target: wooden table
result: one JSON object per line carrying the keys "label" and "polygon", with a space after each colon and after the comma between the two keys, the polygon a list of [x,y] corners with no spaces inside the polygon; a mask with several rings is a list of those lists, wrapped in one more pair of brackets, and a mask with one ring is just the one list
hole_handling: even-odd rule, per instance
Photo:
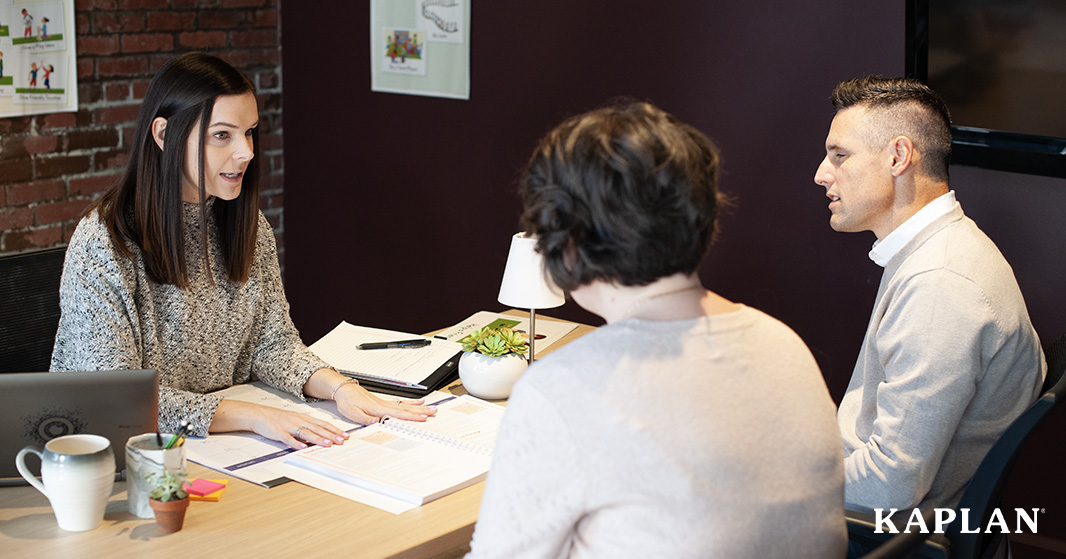
{"label": "wooden table", "polygon": [[[0,557],[63,558],[67,557],[108,558],[134,556],[146,558],[224,556],[231,557],[309,557],[328,556],[370,558],[386,557],[443,559],[461,556],[468,548],[480,504],[484,483],[472,486],[402,514],[396,515],[294,482],[268,489],[231,477],[229,487],[219,502],[192,502],[182,531],[172,534],[159,534],[154,519],[140,519],[127,512],[125,482],[116,483],[101,528],[76,534],[59,529],[46,498],[32,487],[0,488]],[[189,462],[189,473],[191,477],[226,478],[222,474]],[[591,331],[595,328],[579,324],[577,328],[543,354]],[[458,394],[466,393],[457,381],[446,390]]]}

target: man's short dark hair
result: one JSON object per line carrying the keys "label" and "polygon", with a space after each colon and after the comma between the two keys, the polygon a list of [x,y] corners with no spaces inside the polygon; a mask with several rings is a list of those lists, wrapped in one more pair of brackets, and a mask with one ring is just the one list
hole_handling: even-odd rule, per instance
{"label": "man's short dark hair", "polygon": [[949,110],[941,97],[926,85],[916,80],[904,78],[884,78],[876,76],[867,76],[842,82],[833,91],[831,98],[834,107],[838,111],[857,106],[883,111],[884,118],[878,120],[882,127],[876,137],[870,139],[872,143],[882,143],[898,135],[907,135],[922,154],[926,163],[923,168],[926,174],[938,180],[947,181],[951,150],[951,122]]}
{"label": "man's short dark hair", "polygon": [[522,223],[525,230],[538,236],[537,250],[545,256],[548,273],[562,289],[571,290],[597,280],[629,286],[649,284],[659,278],[678,273],[695,273],[714,236],[716,213],[722,201],[716,187],[720,155],[711,141],[701,132],[652,105],[632,102],[595,110],[564,121],[542,139],[533,154],[519,188],[524,204]]}

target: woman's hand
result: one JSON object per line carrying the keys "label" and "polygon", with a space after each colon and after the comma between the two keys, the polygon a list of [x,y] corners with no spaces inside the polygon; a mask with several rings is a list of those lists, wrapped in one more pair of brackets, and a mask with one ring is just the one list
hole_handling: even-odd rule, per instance
{"label": "woman's hand", "polygon": [[361,386],[351,383],[340,387],[335,396],[339,412],[350,420],[364,425],[375,423],[385,417],[418,421],[424,421],[430,416],[436,413],[436,407],[422,405],[425,401],[421,399],[412,401],[396,400],[384,400],[370,393]]}
{"label": "woman's hand", "polygon": [[359,384],[331,369],[320,369],[310,377],[303,388],[306,395],[322,399],[334,399],[337,403],[339,413],[355,422],[366,425],[375,423],[386,417],[418,421],[424,421],[430,416],[436,413],[436,407],[423,405],[423,400],[408,401],[397,399],[383,399],[371,394]]}
{"label": "woman's hand", "polygon": [[238,400],[223,399],[217,408],[209,430],[215,432],[245,430],[252,431],[265,437],[282,442],[295,449],[305,448],[310,444],[325,446],[342,443],[348,438],[348,434],[324,420],[309,415]]}

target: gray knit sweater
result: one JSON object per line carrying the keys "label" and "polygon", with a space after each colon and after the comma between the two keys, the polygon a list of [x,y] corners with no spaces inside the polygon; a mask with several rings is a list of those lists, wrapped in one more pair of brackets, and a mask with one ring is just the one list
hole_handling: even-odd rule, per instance
{"label": "gray knit sweater", "polygon": [[199,205],[184,204],[185,250],[190,285],[187,290],[149,280],[139,248],[129,243],[135,258],[122,257],[95,211],[80,222],[68,247],[61,285],[61,318],[51,362],[51,370],[156,369],[160,375],[159,429],[171,433],[184,418],[192,424],[194,435],[205,436],[221,398],[207,393],[258,378],[279,389],[301,397],[303,386],[314,371],[327,366],[304,346],[291,320],[280,276],[273,232],[260,212],[255,256],[248,281],[238,284],[227,280],[212,211],[208,211],[208,247],[214,284],[209,281],[200,246]]}
{"label": "gray knit sweater", "polygon": [[860,510],[914,507],[920,503],[938,507],[954,507],[974,471],[998,436],[1038,395],[1046,369],[1043,353],[1012,270],[991,240],[957,207],[922,230],[886,264],[866,336],[848,388],[837,413],[845,450],[846,500],[849,508]]}
{"label": "gray knit sweater", "polygon": [[807,557],[826,559],[844,556],[846,535],[843,507],[843,464],[833,404],[819,370],[807,347],[787,326],[757,310],[742,306],[738,311],[698,319],[660,322],[631,319],[604,326],[534,363],[518,383],[510,399],[496,447],[468,559],[716,557],[740,558]]}

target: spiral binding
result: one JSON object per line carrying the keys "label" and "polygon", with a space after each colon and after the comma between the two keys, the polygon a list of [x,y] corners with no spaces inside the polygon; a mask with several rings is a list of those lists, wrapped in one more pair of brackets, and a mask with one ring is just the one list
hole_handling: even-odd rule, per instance
{"label": "spiral binding", "polygon": [[456,448],[477,454],[488,456],[492,456],[492,449],[483,446],[470,443],[444,435],[417,428],[411,425],[392,421],[382,420],[382,427],[390,428],[415,437],[440,443]]}

